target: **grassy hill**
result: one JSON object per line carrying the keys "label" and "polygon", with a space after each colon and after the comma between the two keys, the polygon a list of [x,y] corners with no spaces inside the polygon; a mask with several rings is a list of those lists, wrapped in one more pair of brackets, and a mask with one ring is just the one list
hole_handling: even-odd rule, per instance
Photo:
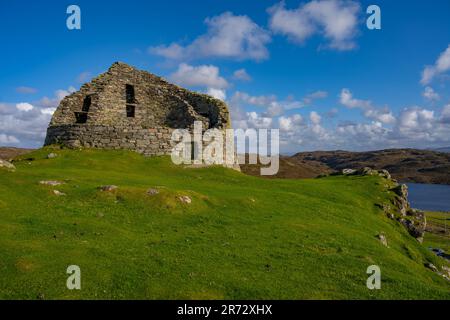
{"label": "grassy hill", "polygon": [[[388,181],[379,177],[339,176],[307,180],[262,179],[219,167],[196,169],[174,166],[168,157],[145,158],[135,153],[123,151],[65,150],[47,148],[32,152],[15,162],[16,172],[0,171],[0,298],[51,299],[265,299],[450,299],[450,283],[424,266],[427,261],[439,267],[446,263],[411,237],[399,223],[389,219],[376,204],[389,202],[393,195],[388,189]],[[66,287],[66,267],[76,264],[81,267],[82,287],[81,291],[69,291]],[[382,273],[382,290],[371,291],[366,288],[367,267],[374,264],[379,265]],[[53,187],[38,184],[42,180],[61,180],[66,184]],[[118,185],[117,191],[105,192],[97,188],[103,185]],[[376,236],[382,232],[386,236],[389,247],[383,246]],[[181,202],[179,196],[189,196],[191,204]],[[159,194],[147,195],[149,188],[159,190]],[[59,155],[53,159],[45,159],[51,151]],[[63,192],[66,196],[56,196],[52,190]]]}

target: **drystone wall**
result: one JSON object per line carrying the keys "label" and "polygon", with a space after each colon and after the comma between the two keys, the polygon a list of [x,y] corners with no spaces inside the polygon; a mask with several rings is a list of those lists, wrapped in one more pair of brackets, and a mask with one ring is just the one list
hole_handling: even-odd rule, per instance
{"label": "drystone wall", "polygon": [[124,63],[114,63],[108,71],[82,86],[80,90],[64,98],[55,112],[48,128],[45,145],[58,143],[73,147],[85,147],[134,150],[146,155],[160,155],[170,153],[172,147],[171,136],[174,129],[182,129],[193,130],[194,121],[202,121],[204,130],[214,127],[222,131],[230,127],[230,117],[228,109],[224,102],[206,95],[193,92],[169,83],[163,79],[147,72],[138,70]]}

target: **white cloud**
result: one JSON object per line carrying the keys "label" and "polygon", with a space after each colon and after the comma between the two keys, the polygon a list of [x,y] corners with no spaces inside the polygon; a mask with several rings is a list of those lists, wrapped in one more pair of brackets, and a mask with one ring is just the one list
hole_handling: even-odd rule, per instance
{"label": "white cloud", "polygon": [[288,116],[284,115],[277,117],[266,117],[264,112],[244,112],[234,106],[231,113],[234,127],[243,129],[250,128],[273,128],[278,127],[280,131],[280,143],[283,153],[311,150],[335,150],[339,149],[352,150],[368,150],[407,147],[422,149],[450,145],[450,104],[443,107],[440,112],[418,107],[411,107],[403,109],[398,115],[398,121],[388,126],[383,122],[375,120],[368,122],[341,122],[335,126],[323,124],[324,120],[316,110],[309,113],[309,121],[305,121],[300,114],[296,114]]}
{"label": "white cloud", "polygon": [[432,101],[436,101],[440,99],[440,98],[439,94],[434,91],[434,89],[428,86],[426,87],[425,88],[423,94],[422,92],[423,97],[427,99],[428,100]]}
{"label": "white cloud", "polygon": [[301,4],[297,9],[287,10],[283,1],[276,5],[268,9],[270,16],[269,24],[272,31],[276,33],[285,35],[294,42],[303,43],[309,38],[317,34],[323,35],[328,41],[327,47],[338,50],[350,50],[356,47],[355,38],[357,34],[358,16],[360,12],[360,6],[357,2],[342,0],[314,0],[305,4]]}
{"label": "white cloud", "polygon": [[17,87],[16,90],[17,93],[26,94],[33,94],[38,92],[38,90],[34,88],[25,86],[19,86],[21,87]]}
{"label": "white cloud", "polygon": [[148,50],[149,53],[156,55],[162,56],[169,59],[179,60],[185,58],[185,48],[175,43],[173,43],[167,46],[163,45],[154,47],[150,47]]}
{"label": "white cloud", "polygon": [[311,112],[310,113],[310,118],[311,122],[315,125],[319,125],[320,124],[322,119],[320,115],[317,112],[313,111]]}
{"label": "white cloud", "polygon": [[33,105],[32,105],[29,103],[20,103],[16,104],[16,106],[17,110],[26,112],[30,111],[34,109]]}
{"label": "white cloud", "polygon": [[[279,100],[275,95],[267,95],[253,96],[244,92],[236,91],[233,95],[228,103],[232,109],[241,109],[245,106],[254,106],[266,109],[262,112],[262,116],[270,118],[277,117],[283,115],[286,111],[298,109],[305,107],[307,104],[311,104],[316,99],[321,99],[327,97],[327,92],[323,91],[317,91],[309,94],[300,100],[296,100],[292,95],[283,100]],[[287,119],[285,116],[283,119]]]}
{"label": "white cloud", "polygon": [[288,117],[283,116],[278,118],[279,129],[282,131],[292,131],[299,128],[304,123],[302,115],[296,114],[295,115]]}
{"label": "white cloud", "polygon": [[42,110],[41,108],[41,113],[44,114],[53,115],[53,114],[56,110],[56,108],[43,108]]}
{"label": "white cloud", "polygon": [[440,119],[442,123],[450,124],[450,104],[444,106],[441,114],[441,119]]}
{"label": "white cloud", "polygon": [[393,124],[397,121],[395,117],[388,107],[381,108],[377,108],[373,106],[371,100],[363,100],[354,98],[352,94],[349,89],[342,89],[339,97],[340,99],[340,103],[348,108],[352,109],[357,108],[362,110],[364,116],[370,119],[381,122],[384,124]]}
{"label": "white cloud", "polygon": [[210,95],[215,98],[220,100],[225,101],[226,97],[226,93],[225,90],[221,89],[209,88],[207,90],[207,94]]}
{"label": "white cloud", "polygon": [[78,75],[77,80],[80,83],[84,83],[88,81],[92,78],[92,74],[88,71],[86,71],[82,72],[82,73]]}
{"label": "white cloud", "polygon": [[76,90],[71,86],[68,90],[57,90],[52,98],[45,97],[38,101],[17,103],[0,103],[0,144],[7,145],[13,145],[23,147],[38,147],[42,146],[46,134],[46,130],[52,115],[61,100],[67,95]]}
{"label": "white cloud", "polygon": [[149,48],[149,52],[170,59],[183,60],[190,60],[208,57],[227,58],[242,60],[250,59],[259,61],[268,58],[269,54],[266,46],[271,40],[269,33],[260,27],[247,16],[243,15],[235,15],[230,12],[226,12],[219,15],[205,20],[208,29],[206,34],[199,36],[191,43],[185,46],[175,43],[168,45],[163,45]]}
{"label": "white cloud", "polygon": [[319,90],[309,94],[303,98],[303,102],[307,105],[309,105],[315,100],[319,99],[323,99],[327,97],[328,95],[329,94],[325,91],[323,91]]}
{"label": "white cloud", "polygon": [[366,108],[371,107],[371,102],[367,100],[363,100],[355,99],[349,89],[343,89],[341,90],[340,97],[340,103],[345,106],[349,108],[362,108],[362,109]]}
{"label": "white cloud", "polygon": [[262,107],[267,107],[277,99],[275,95],[270,95],[252,96],[247,93],[238,91],[236,91],[233,96],[230,103],[233,104],[239,104],[243,103]]}
{"label": "white cloud", "polygon": [[241,69],[234,71],[233,76],[234,79],[242,81],[250,81],[251,79],[250,75],[249,75],[245,69]]}
{"label": "white cloud", "polygon": [[55,92],[56,98],[58,102],[58,103],[67,96],[71,94],[72,93],[76,92],[76,90],[75,88],[71,86],[66,90],[62,89],[58,90]]}
{"label": "white cloud", "polygon": [[284,107],[277,102],[272,102],[267,108],[263,115],[267,117],[275,117],[283,114],[284,112]]}
{"label": "white cloud", "polygon": [[71,86],[67,90],[65,89],[60,89],[55,91],[55,95],[53,98],[43,97],[39,102],[40,105],[44,107],[51,108],[56,108],[62,100],[63,99],[67,96],[77,91],[76,90],[75,88]]}
{"label": "white cloud", "polygon": [[219,68],[212,65],[207,65],[193,66],[183,63],[179,65],[177,70],[169,76],[169,79],[182,86],[203,87],[207,87],[219,89],[225,89],[228,85],[227,81],[219,75]]}
{"label": "white cloud", "polygon": [[247,115],[247,127],[249,128],[262,129],[266,129],[271,127],[272,123],[272,118],[262,116],[255,112],[248,112]]}
{"label": "white cloud", "polygon": [[425,67],[422,73],[421,84],[425,85],[429,84],[435,77],[446,72],[450,70],[450,44],[449,44],[446,50],[442,53],[441,54],[437,60],[434,65]]}
{"label": "white cloud", "polygon": [[336,108],[333,108],[329,110],[326,114],[326,115],[328,118],[332,118],[336,117],[339,112],[340,111]]}
{"label": "white cloud", "polygon": [[425,109],[422,109],[418,107],[413,107],[411,108],[407,108],[402,111],[399,118],[399,123],[398,127],[400,131],[406,133],[414,131],[424,131],[424,129],[431,129],[435,120],[434,111]]}
{"label": "white cloud", "polygon": [[0,144],[3,145],[7,145],[16,144],[20,142],[21,141],[14,136],[8,135],[2,133],[1,135],[0,133]]}
{"label": "white cloud", "polygon": [[373,120],[378,121],[384,124],[394,124],[396,121],[396,119],[392,112],[386,107],[379,109],[373,108],[375,109],[369,109],[365,110],[364,115],[366,117]]}

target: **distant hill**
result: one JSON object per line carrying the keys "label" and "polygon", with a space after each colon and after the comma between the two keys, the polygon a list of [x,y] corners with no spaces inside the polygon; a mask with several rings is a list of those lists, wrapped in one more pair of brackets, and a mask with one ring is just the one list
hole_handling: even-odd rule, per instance
{"label": "distant hill", "polygon": [[[300,160],[296,158],[287,156],[280,156],[280,160],[279,171],[277,175],[271,176],[264,176],[267,178],[288,178],[293,179],[310,178],[314,178],[322,174],[329,174],[335,171],[329,167],[325,164],[315,161],[306,161]],[[260,169],[261,165],[259,164],[246,164],[240,165],[241,171],[247,174],[256,176],[260,176]],[[248,159],[247,157],[246,163],[248,163]]]}
{"label": "distant hill", "polygon": [[[289,157],[282,157],[280,160],[280,170],[276,177],[281,178],[311,178],[321,174],[327,174],[347,168],[351,168],[356,169],[364,167],[370,167],[378,170],[385,169],[389,171],[395,179],[406,182],[442,184],[450,184],[450,153],[446,153],[427,150],[405,149],[389,149],[385,150],[366,152],[330,151],[302,152]],[[240,167],[244,173],[254,175],[260,173],[255,171],[255,166],[244,165]]]}
{"label": "distant hill", "polygon": [[17,148],[13,147],[0,147],[0,159],[7,160],[9,160],[21,155],[31,152],[34,149]]}
{"label": "distant hill", "polygon": [[443,147],[445,148],[441,148],[433,149],[433,151],[442,152],[450,153],[450,147]]}

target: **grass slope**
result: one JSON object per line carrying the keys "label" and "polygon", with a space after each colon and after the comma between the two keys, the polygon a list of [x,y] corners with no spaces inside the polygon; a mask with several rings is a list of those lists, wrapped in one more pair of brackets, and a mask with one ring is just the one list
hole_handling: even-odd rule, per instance
{"label": "grass slope", "polygon": [[[30,160],[15,161],[17,172],[0,171],[0,298],[51,299],[239,299],[387,299],[450,298],[450,283],[422,266],[427,260],[440,267],[445,261],[435,256],[417,242],[396,222],[388,219],[375,204],[387,202],[392,195],[386,191],[386,181],[376,177],[332,177],[309,180],[272,180],[253,177],[221,167],[192,169],[174,166],[167,157],[145,158],[130,151],[54,150],[47,148],[22,156]],[[69,291],[66,287],[66,268],[73,264],[81,266],[82,290]],[[380,265],[382,273],[382,290],[371,291],[366,288],[367,267],[373,264]],[[66,180],[64,185],[56,187],[39,185],[39,180]],[[119,185],[119,190],[112,192],[101,192],[96,188],[107,184]],[[375,236],[384,232],[389,243],[389,248],[383,246]],[[192,198],[192,204],[181,203],[177,198],[185,194]],[[161,191],[153,197],[146,194],[147,189],[156,187]],[[59,154],[56,159],[45,159],[51,150]],[[54,189],[64,192],[66,196],[53,195]]]}
{"label": "grass slope", "polygon": [[440,212],[426,212],[427,222],[427,232],[424,238],[424,245],[434,248],[439,248],[443,250],[448,253],[450,252],[450,213]]}

